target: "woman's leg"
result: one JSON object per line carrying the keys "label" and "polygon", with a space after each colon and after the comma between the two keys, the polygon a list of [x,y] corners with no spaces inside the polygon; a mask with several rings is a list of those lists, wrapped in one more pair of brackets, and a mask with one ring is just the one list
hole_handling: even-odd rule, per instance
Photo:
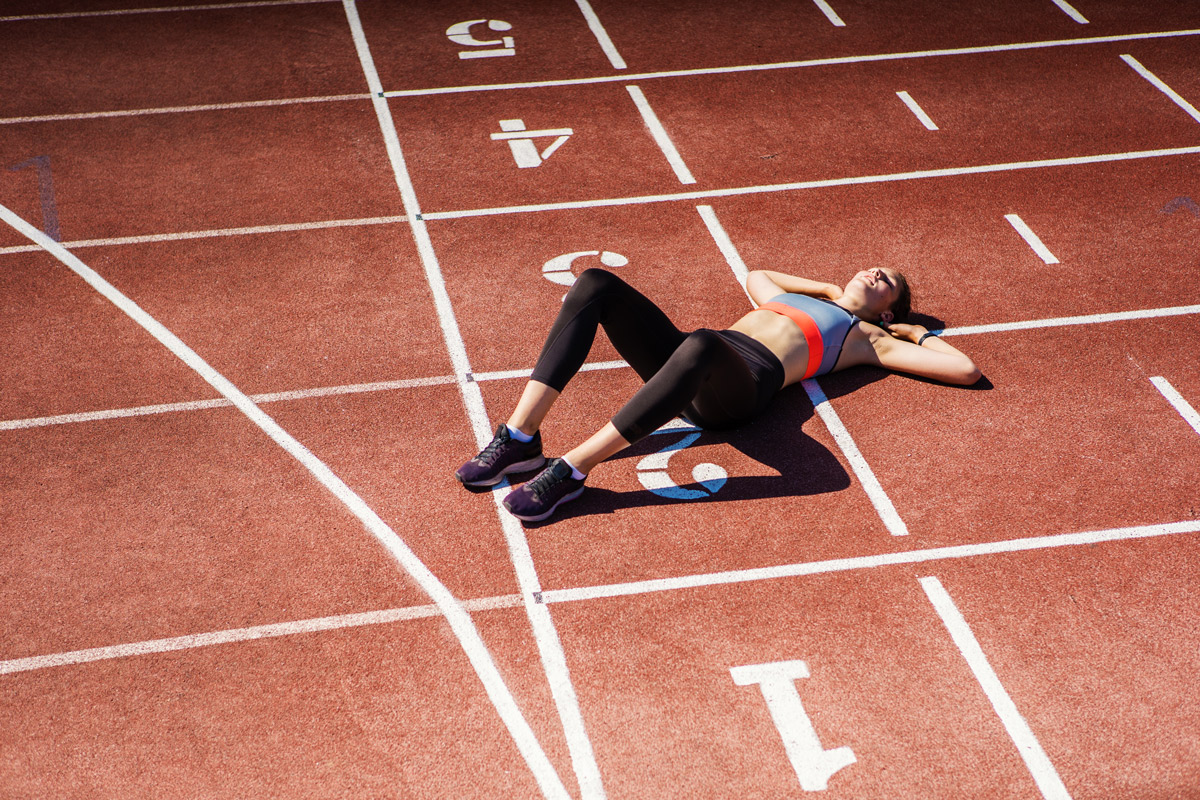
{"label": "woman's leg", "polygon": [[663,366],[603,428],[559,459],[552,459],[542,473],[507,496],[503,502],[512,514],[525,521],[539,521],[551,516],[558,506],[575,498],[583,492],[583,479],[574,475],[572,466],[586,475],[593,467],[653,431],[685,409],[705,426],[727,426],[746,421],[761,407],[763,400],[754,372],[741,355],[718,332],[702,329],[688,335]]}
{"label": "woman's leg", "polygon": [[532,374],[531,379],[560,392],[578,371],[590,351],[598,327],[602,326],[617,351],[645,381],[656,373],[686,337],[653,302],[615,275],[602,269],[589,269],[579,277],[563,301],[563,305],[550,331]]}
{"label": "woman's leg", "polygon": [[[602,326],[619,353],[645,381],[654,375],[686,337],[650,300],[616,276],[604,270],[592,269],[584,272],[571,288],[548,335],[530,379],[506,426],[500,426],[492,443],[455,473],[461,482],[475,486],[495,485],[506,473],[541,464],[541,441],[538,432],[544,418],[567,383],[578,371],[590,351],[598,327]],[[521,436],[514,438],[507,427],[520,432]],[[532,441],[517,441],[533,437]]]}
{"label": "woman's leg", "polygon": [[699,425],[714,428],[729,427],[750,419],[759,408],[759,386],[751,369],[741,354],[717,331],[700,329],[688,335],[666,363],[612,418],[612,426],[629,443],[639,440],[684,411]]}

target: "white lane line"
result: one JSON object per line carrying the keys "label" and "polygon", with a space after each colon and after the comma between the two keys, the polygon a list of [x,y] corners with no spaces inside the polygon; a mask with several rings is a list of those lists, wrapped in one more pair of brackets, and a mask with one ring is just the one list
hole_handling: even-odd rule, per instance
{"label": "white lane line", "polygon": [[807,379],[801,382],[814,406],[815,410],[824,422],[842,451],[889,533],[893,536],[907,536],[909,531],[850,434],[836,413],[825,394],[815,379]]}
{"label": "white lane line", "polygon": [[1072,800],[1052,763],[994,671],[965,619],[936,577],[920,578],[921,585],[1013,741],[1045,800]]}
{"label": "white lane line", "polygon": [[[909,531],[845,426],[815,379],[807,379],[801,383],[816,411],[840,448],[890,534],[894,536],[906,536]],[[698,211],[750,302],[755,305],[745,286],[748,276],[748,271],[735,246],[717,219],[711,206],[697,206]]]}
{"label": "white lane line", "polygon": [[1089,24],[1089,21],[1078,11],[1065,0],[1051,0],[1057,6],[1072,19],[1078,23],[1083,24]]}
{"label": "white lane line", "polygon": [[[964,546],[906,553],[769,568],[579,589],[548,590],[542,593],[541,602],[580,602],[608,597],[819,574],[884,567],[900,563],[921,563],[948,558],[970,557],[1004,552],[1025,551],[1196,532],[1200,531],[1200,523],[1190,522],[1092,533],[1022,539],[982,546]],[[0,674],[108,659],[262,638],[424,618],[441,614],[436,606],[429,605],[312,619],[200,634],[1,661]],[[470,612],[519,607],[525,602],[521,595],[503,595],[462,601],[462,605]],[[677,419],[657,432],[665,432],[668,428],[692,429]]]}
{"label": "white lane line", "polygon": [[577,5],[587,21],[589,27],[614,69],[626,69],[627,66],[602,24],[587,0],[576,0]]}
{"label": "white lane line", "polygon": [[725,585],[884,567],[1025,551],[1048,549],[1200,532],[1200,521],[1192,520],[1182,522],[1057,535],[1028,537],[1002,541],[963,545],[737,570],[584,587],[544,590],[541,599],[547,603],[570,602]]}
{"label": "white lane line", "polygon": [[938,130],[938,127],[921,107],[911,96],[907,91],[899,91],[895,93],[909,109],[928,130]]}
{"label": "white lane line", "polygon": [[[469,361],[444,280],[406,164],[387,101],[383,98],[380,80],[353,0],[342,1],[387,149],[393,172],[433,298],[443,335],[478,446],[482,448],[491,438],[490,424],[478,382],[466,380],[471,373]],[[572,763],[584,800],[597,800],[605,796],[591,743],[587,735],[577,696],[571,681],[563,648],[548,609],[534,600],[541,588],[521,524],[504,510],[499,490],[492,494],[545,672],[562,723]],[[547,797],[569,798],[566,788],[529,727],[485,649],[489,674],[494,672],[497,703],[541,789]]]}
{"label": "white lane line", "polygon": [[[55,425],[97,421],[230,407],[235,404],[223,397],[203,400],[188,401],[57,415],[14,420],[0,421],[0,431],[25,429]],[[454,376],[434,377],[324,387],[253,395],[249,398],[256,404],[301,400],[328,396],[358,394],[456,383]]]}
{"label": "white lane line", "polygon": [[13,117],[0,119],[0,125],[69,121],[144,116],[167,114],[203,112],[284,106],[306,104],[363,100],[369,99],[369,95],[361,94],[337,95],[235,102],[210,104],[132,109]]}
{"label": "white lane line", "polygon": [[[62,242],[62,246],[68,249],[177,241],[288,232],[331,229],[335,228],[393,224],[406,222],[407,218],[403,216],[333,220],[304,223],[292,223],[247,227],[131,236]],[[35,245],[0,247],[0,255],[30,252],[40,252],[41,248]]]}
{"label": "white lane line", "polygon": [[[557,781],[557,776],[516,704],[469,615],[459,602],[394,531],[347,485],[326,465],[280,426],[239,389],[166,328],[67,250],[5,207],[0,205],[0,218],[31,240],[38,243],[144,329],[240,410],[267,435],[302,465],[355,515],[438,606],[479,676],[489,696],[539,781],[550,787]],[[564,789],[554,796],[567,797]]]}
{"label": "white lane line", "polygon": [[145,14],[154,13],[186,12],[263,7],[300,5],[337,2],[337,0],[248,0],[243,2],[236,2],[206,5],[195,5],[133,9],[108,10],[35,14],[0,17],[0,22],[27,21]]}
{"label": "white lane line", "polygon": [[1190,103],[1177,93],[1164,82],[1146,68],[1131,55],[1123,54],[1121,59],[1186,112],[1196,121],[1200,123],[1200,112]]}
{"label": "white lane line", "polygon": [[[63,666],[198,648],[232,643],[420,619],[442,615],[437,605],[424,605],[293,621],[159,639],[0,661],[0,674],[9,674]],[[472,612],[519,607],[523,602],[519,594],[462,601],[463,607]]]}
{"label": "white lane line", "polygon": [[664,78],[701,76],[865,63],[899,60],[995,53],[1025,50],[1193,36],[1200,35],[1200,29],[1183,30],[1059,40],[1052,40],[998,45],[827,58],[764,64],[649,72],[615,76],[598,76],[585,78],[519,82],[500,84],[482,84],[387,91],[386,96],[397,97],[512,90],[583,85],[621,81],[637,81]]}
{"label": "white lane line", "polygon": [[1013,162],[965,167],[933,169],[899,173],[826,179],[778,184],[592,200],[562,202],[423,213],[424,220],[442,220],[559,210],[571,210],[684,201],[700,201],[718,198],[858,185],[1032,170],[1065,166],[1076,166],[1200,154],[1200,146],[1070,157],[1021,162]]}
{"label": "white lane line", "polygon": [[713,209],[710,205],[698,205],[697,210],[722,254],[733,272],[743,291],[753,305],[753,301],[749,296],[746,286],[749,271],[736,248],[718,220]]}
{"label": "white lane line", "polygon": [[632,84],[626,87],[653,138],[664,154],[679,180],[683,184],[692,184],[696,182],[694,178],[683,161],[666,130],[649,104],[640,88]]}
{"label": "white lane line", "polygon": [[[1035,320],[959,327],[936,331],[941,336],[970,335],[1067,326],[1096,324],[1200,314],[1200,305]],[[227,407],[233,404],[222,398],[66,414],[53,416],[0,421],[0,430],[13,430],[51,425]],[[351,394],[458,383],[460,379],[452,375],[315,388],[250,396],[255,403],[266,403],[287,400],[298,400],[333,395]],[[470,379],[479,382],[531,377],[532,368],[473,374]],[[616,369],[628,367],[627,361],[586,362],[579,371]]]}
{"label": "white lane line", "polygon": [[[518,378],[529,378],[532,374],[532,368],[481,373],[476,373],[472,376],[475,381],[481,381],[502,380]],[[624,359],[604,362],[587,362],[580,367],[579,372],[612,369],[628,367],[628,363]]]}
{"label": "white lane line", "polygon": [[1056,264],[1060,262],[1038,237],[1017,214],[1006,214],[1005,218],[1042,260],[1047,264]]}
{"label": "white lane line", "polygon": [[1200,435],[1200,415],[1174,387],[1164,377],[1153,377],[1149,379],[1153,384],[1191,427]]}
{"label": "white lane line", "polygon": [[940,335],[971,335],[1043,328],[1107,323],[1187,315],[1200,314],[1200,305],[1183,306],[1097,314],[1005,323],[999,323],[959,327],[947,329]]}
{"label": "white lane line", "polygon": [[829,20],[835,26],[840,27],[844,27],[845,23],[825,0],[813,0],[815,4]]}

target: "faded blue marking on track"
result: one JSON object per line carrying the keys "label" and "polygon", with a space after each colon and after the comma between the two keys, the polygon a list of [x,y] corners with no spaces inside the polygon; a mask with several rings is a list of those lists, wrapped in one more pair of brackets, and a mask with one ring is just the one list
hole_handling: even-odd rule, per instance
{"label": "faded blue marking on track", "polygon": [[1200,206],[1189,197],[1182,197],[1177,197],[1166,204],[1161,210],[1162,213],[1172,214],[1180,210],[1185,210],[1191,213],[1195,217],[1200,218]]}
{"label": "faded blue marking on track", "polygon": [[62,241],[51,171],[50,159],[49,155],[40,155],[29,159],[13,166],[9,167],[9,171],[18,171],[31,166],[35,166],[37,171],[43,226],[43,232],[57,243]]}

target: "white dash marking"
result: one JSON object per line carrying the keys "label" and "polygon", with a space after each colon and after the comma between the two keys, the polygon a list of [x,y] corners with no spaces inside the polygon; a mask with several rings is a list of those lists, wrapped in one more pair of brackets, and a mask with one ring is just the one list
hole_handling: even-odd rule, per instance
{"label": "white dash marking", "polygon": [[1047,800],[1072,800],[1050,760],[990,665],[978,642],[966,621],[936,577],[920,578],[920,583],[1008,732],[1043,796]]}
{"label": "white dash marking", "polygon": [[919,120],[929,130],[938,130],[938,126],[933,121],[917,102],[913,99],[907,91],[898,91],[896,94]]}
{"label": "white dash marking", "polygon": [[[434,301],[441,327],[471,425],[481,449],[490,438],[489,421],[479,383],[465,379],[471,373],[469,361],[445,283],[405,160],[396,130],[354,1],[342,0],[366,81],[373,95],[373,103],[405,211]],[[562,645],[547,607],[534,601],[540,586],[522,526],[503,509],[498,491],[492,492],[546,676],[562,723],[571,760],[584,800],[602,800],[605,795],[591,742],[587,735],[578,699],[571,681]],[[486,650],[482,651],[495,678],[493,700],[546,797],[569,799],[565,785],[534,735]]]}
{"label": "white dash marking", "polygon": [[696,182],[694,178],[686,166],[665,129],[646,99],[641,89],[634,85],[628,85],[627,89],[643,118],[646,125],[655,141],[663,152],[675,173],[682,184],[692,184]]}
{"label": "white dash marking", "polygon": [[[835,439],[890,534],[894,536],[908,535],[909,531],[852,438],[815,379],[803,380],[802,384],[816,411]],[[748,277],[748,271],[736,248],[717,219],[711,206],[697,206],[698,211],[751,303],[754,304],[745,285]]]}
{"label": "white dash marking", "polygon": [[626,69],[627,66],[590,4],[587,0],[575,0],[584,16],[590,29],[610,62],[615,69]]}
{"label": "white dash marking", "polygon": [[1174,387],[1164,377],[1151,377],[1151,382],[1196,432],[1200,435],[1200,415]]}
{"label": "white dash marking", "polygon": [[814,0],[815,5],[819,8],[834,26],[840,27],[844,27],[845,23],[825,0]]}
{"label": "white dash marking", "polygon": [[1089,24],[1089,21],[1065,0],[1051,0],[1057,6],[1072,19],[1078,23],[1083,24]]}
{"label": "white dash marking", "polygon": [[1047,264],[1056,264],[1060,262],[1038,237],[1017,214],[1006,214],[1005,218],[1042,260]]}
{"label": "white dash marking", "polygon": [[1200,112],[1196,108],[1177,93],[1164,82],[1146,68],[1131,55],[1121,55],[1121,59],[1136,71],[1145,79],[1162,92],[1195,120],[1200,123]]}

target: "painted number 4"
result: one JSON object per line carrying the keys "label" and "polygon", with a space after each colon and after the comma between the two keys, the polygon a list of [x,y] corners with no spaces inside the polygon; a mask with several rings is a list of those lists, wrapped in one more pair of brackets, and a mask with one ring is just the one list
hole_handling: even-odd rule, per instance
{"label": "painted number 4", "polygon": [[829,777],[857,760],[851,748],[844,746],[828,750],[823,748],[815,730],[804,709],[794,682],[809,676],[808,666],[802,661],[781,662],[734,667],[730,669],[733,680],[739,686],[758,685],[761,691],[773,721],[783,741],[785,749],[803,791],[819,791],[827,789]]}
{"label": "painted number 4", "polygon": [[[517,166],[522,169],[539,167],[547,159],[573,135],[574,131],[570,128],[535,130],[528,130],[523,119],[508,119],[499,121],[500,132],[490,134],[492,141],[507,141]],[[545,150],[539,150],[534,140],[553,139]]]}

